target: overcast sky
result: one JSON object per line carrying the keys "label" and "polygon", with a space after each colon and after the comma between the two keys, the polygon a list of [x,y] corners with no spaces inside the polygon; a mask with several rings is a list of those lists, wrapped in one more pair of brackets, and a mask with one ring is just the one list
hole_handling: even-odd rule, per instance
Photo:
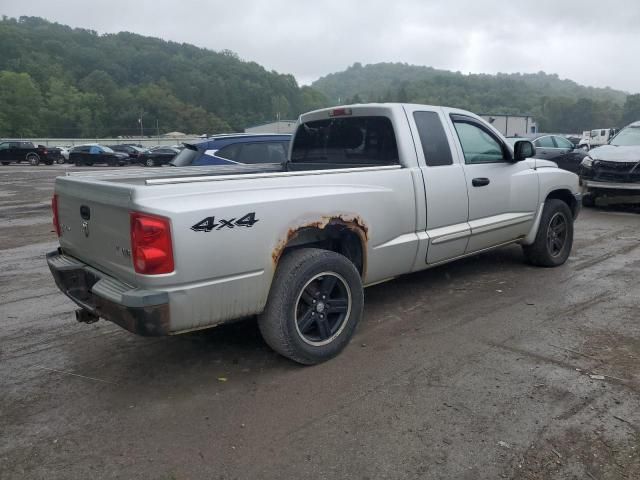
{"label": "overcast sky", "polygon": [[547,71],[592,86],[609,86],[635,93],[640,93],[640,0],[619,0],[615,2],[598,0],[431,0],[326,0],[313,2],[304,0],[55,0],[0,0],[0,14],[16,17],[22,15],[39,16],[68,25],[93,29],[101,33],[124,30],[218,50],[229,49],[238,53],[241,58],[258,62],[267,69],[292,74],[304,85],[328,73],[343,70],[352,63],[404,62],[456,71],[479,73]]}

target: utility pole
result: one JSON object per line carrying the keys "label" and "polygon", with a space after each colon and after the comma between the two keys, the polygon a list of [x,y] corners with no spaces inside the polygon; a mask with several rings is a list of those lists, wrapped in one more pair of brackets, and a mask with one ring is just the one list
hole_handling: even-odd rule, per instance
{"label": "utility pole", "polygon": [[140,125],[141,139],[144,137],[143,122],[143,112],[141,112],[138,120]]}
{"label": "utility pole", "polygon": [[159,145],[160,132],[159,134],[159,122],[157,118],[156,120],[156,124],[157,136],[157,141]]}

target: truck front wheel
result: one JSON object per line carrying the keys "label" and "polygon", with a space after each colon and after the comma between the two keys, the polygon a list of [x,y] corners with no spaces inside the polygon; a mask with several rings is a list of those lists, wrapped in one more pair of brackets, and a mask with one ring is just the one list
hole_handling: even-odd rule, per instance
{"label": "truck front wheel", "polygon": [[312,248],[302,248],[286,254],[280,262],[276,271],[266,307],[259,319],[259,327],[265,340],[276,352],[299,363],[309,365],[320,363],[338,355],[349,342],[362,315],[364,300],[361,278],[354,264],[344,256],[331,251]]}
{"label": "truck front wheel", "polygon": [[571,251],[573,242],[573,217],[570,207],[560,199],[548,199],[546,200],[537,234],[533,244],[522,246],[526,258],[532,265],[547,267],[555,267],[565,263]]}

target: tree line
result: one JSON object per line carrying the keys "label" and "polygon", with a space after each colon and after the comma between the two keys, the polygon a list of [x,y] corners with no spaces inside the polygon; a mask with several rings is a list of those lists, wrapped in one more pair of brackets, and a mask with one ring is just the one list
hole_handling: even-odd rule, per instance
{"label": "tree line", "polygon": [[117,135],[139,135],[143,126],[145,135],[175,131],[210,134],[242,130],[246,127],[279,118],[295,118],[302,112],[328,105],[327,98],[310,87],[300,87],[293,76],[266,70],[258,64],[241,60],[236,54],[228,50],[214,51],[126,32],[102,35],[90,30],[73,28],[34,17],[9,18],[5,16],[0,22],[0,137],[48,136],[55,137],[95,137]]}
{"label": "tree line", "polygon": [[0,25],[0,137],[28,137],[32,136],[73,137],[131,136],[160,134],[172,131],[201,134],[241,131],[248,126],[281,118],[295,118],[302,112],[337,104],[368,102],[410,102],[458,107],[482,114],[529,114],[537,118],[541,131],[573,133],[596,128],[621,126],[640,118],[640,95],[631,95],[609,88],[591,88],[541,72],[533,74],[470,75],[398,63],[384,63],[364,66],[358,63],[341,72],[328,75],[307,86],[299,86],[293,76],[267,70],[254,62],[245,61],[229,50],[215,51],[126,32],[100,35],[94,31],[65,26],[35,17],[9,18],[3,15]]}
{"label": "tree line", "polygon": [[500,74],[496,75],[474,74],[470,75],[399,63],[383,63],[364,66],[357,63],[342,72],[327,75],[311,85],[328,97],[330,102],[340,103],[381,102],[395,101],[448,106],[465,109],[480,114],[529,114],[536,118],[541,131],[563,133],[577,133],[595,128],[619,127],[640,119],[640,94],[631,95],[609,88],[598,88],[582,86],[570,80],[562,80],[557,75],[541,72],[534,74]]}

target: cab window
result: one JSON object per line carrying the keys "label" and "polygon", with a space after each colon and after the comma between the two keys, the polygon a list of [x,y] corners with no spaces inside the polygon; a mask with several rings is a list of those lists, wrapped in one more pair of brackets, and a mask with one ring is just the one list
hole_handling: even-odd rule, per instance
{"label": "cab window", "polygon": [[382,116],[364,116],[360,117],[342,117],[311,121],[300,125],[297,130],[291,152],[290,164],[316,164],[318,168],[334,168],[394,165],[399,164],[399,157],[395,134],[390,119]]}
{"label": "cab window", "polygon": [[503,162],[507,161],[503,149],[504,147],[498,139],[486,129],[482,128],[477,124],[454,118],[454,124],[464,155],[466,164],[478,164]]}
{"label": "cab window", "polygon": [[431,167],[438,166],[452,165],[453,162],[450,147],[441,120],[436,112],[414,112],[414,119],[416,123],[425,159],[426,165]]}

